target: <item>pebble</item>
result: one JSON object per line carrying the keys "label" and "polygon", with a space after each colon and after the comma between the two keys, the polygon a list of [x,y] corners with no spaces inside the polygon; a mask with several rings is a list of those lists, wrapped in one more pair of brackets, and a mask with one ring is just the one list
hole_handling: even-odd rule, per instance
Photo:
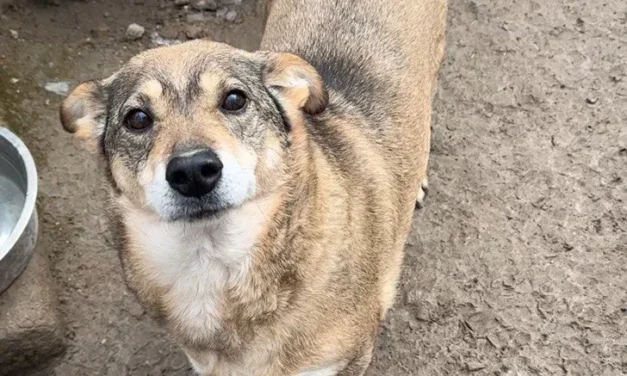
{"label": "pebble", "polygon": [[19,81],[19,79],[15,78],[11,78],[10,81],[11,84],[17,84]]}
{"label": "pebble", "polygon": [[186,15],[186,21],[187,23],[206,22],[210,20],[210,17],[202,13],[191,13]]}
{"label": "pebble", "polygon": [[44,88],[46,91],[54,93],[62,96],[66,96],[69,92],[70,87],[70,83],[67,81],[53,81],[45,83]]}
{"label": "pebble", "polygon": [[19,34],[18,31],[11,29],[9,31],[11,35],[11,36],[13,39],[17,39],[19,38]]}
{"label": "pebble", "polygon": [[141,39],[145,32],[145,28],[135,23],[129,25],[126,31],[126,35],[127,39],[132,40],[136,40]]}
{"label": "pebble", "polygon": [[219,19],[221,19],[225,18],[227,13],[229,12],[228,8],[223,7],[219,9],[218,9],[216,13],[216,17]]}
{"label": "pebble", "polygon": [[586,101],[589,104],[593,105],[597,103],[598,102],[598,98],[594,97],[589,97],[591,98],[587,98]]}
{"label": "pebble", "polygon": [[160,35],[156,32],[153,32],[150,36],[151,41],[154,45],[159,46],[166,46],[173,45],[181,43],[181,41],[177,39],[171,39],[165,38]]}
{"label": "pebble", "polygon": [[200,0],[198,1],[197,1],[192,4],[192,8],[199,11],[216,11],[218,7],[216,1],[214,0]]}
{"label": "pebble", "polygon": [[237,17],[237,15],[236,11],[232,10],[231,10],[227,12],[225,16],[226,20],[230,21],[230,22],[234,21]]}

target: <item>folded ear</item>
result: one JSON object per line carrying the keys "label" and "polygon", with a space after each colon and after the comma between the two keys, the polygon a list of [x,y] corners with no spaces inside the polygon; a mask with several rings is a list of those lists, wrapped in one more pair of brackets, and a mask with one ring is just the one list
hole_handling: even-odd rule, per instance
{"label": "folded ear", "polygon": [[278,92],[281,100],[289,105],[301,110],[308,114],[314,115],[323,112],[328,103],[328,94],[321,77],[314,67],[301,58],[293,54],[285,53],[259,52],[264,61],[264,65],[262,73],[265,86]]}
{"label": "folded ear", "polygon": [[60,109],[60,118],[64,129],[70,133],[74,133],[78,138],[86,140],[93,144],[103,134],[105,123],[105,104],[101,89],[97,81],[89,81],[81,84],[73,90],[67,98],[63,102]]}

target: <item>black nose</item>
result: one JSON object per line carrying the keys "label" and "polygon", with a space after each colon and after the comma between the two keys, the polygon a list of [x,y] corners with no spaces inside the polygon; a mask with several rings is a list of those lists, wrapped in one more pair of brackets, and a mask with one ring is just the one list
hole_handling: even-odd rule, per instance
{"label": "black nose", "polygon": [[200,198],[213,190],[220,178],[223,165],[216,153],[208,149],[203,149],[192,152],[187,152],[172,158],[167,165],[166,174],[166,179],[171,187],[186,197],[193,197]]}

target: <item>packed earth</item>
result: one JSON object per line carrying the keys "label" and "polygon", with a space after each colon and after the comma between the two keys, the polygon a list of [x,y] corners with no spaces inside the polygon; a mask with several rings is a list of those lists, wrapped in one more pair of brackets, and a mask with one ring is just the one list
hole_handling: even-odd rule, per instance
{"label": "packed earth", "polygon": [[[396,307],[382,326],[369,376],[440,375],[627,375],[627,2],[623,0],[586,1],[582,0],[450,0],[447,54],[434,104],[430,188],[425,208],[417,211],[409,239]],[[261,6],[254,0],[28,0],[0,0],[0,121],[21,136],[33,152],[40,174],[39,210],[41,227],[40,248],[52,266],[68,350],[31,374],[65,376],[192,375],[185,356],[145,312],[124,285],[120,264],[102,211],[109,191],[94,156],[61,129],[57,109],[64,95],[81,80],[106,77],[133,55],[145,49],[205,37],[252,51],[259,45],[263,28]]]}

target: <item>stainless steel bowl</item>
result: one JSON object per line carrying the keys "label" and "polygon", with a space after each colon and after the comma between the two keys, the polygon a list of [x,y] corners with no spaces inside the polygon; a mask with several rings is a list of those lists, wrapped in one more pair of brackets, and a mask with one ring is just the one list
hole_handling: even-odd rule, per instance
{"label": "stainless steel bowl", "polygon": [[21,274],[29,262],[34,251],[38,233],[38,222],[36,209],[37,183],[37,175],[35,163],[29,151],[20,139],[7,129],[0,126],[0,293],[10,286],[13,281]]}

